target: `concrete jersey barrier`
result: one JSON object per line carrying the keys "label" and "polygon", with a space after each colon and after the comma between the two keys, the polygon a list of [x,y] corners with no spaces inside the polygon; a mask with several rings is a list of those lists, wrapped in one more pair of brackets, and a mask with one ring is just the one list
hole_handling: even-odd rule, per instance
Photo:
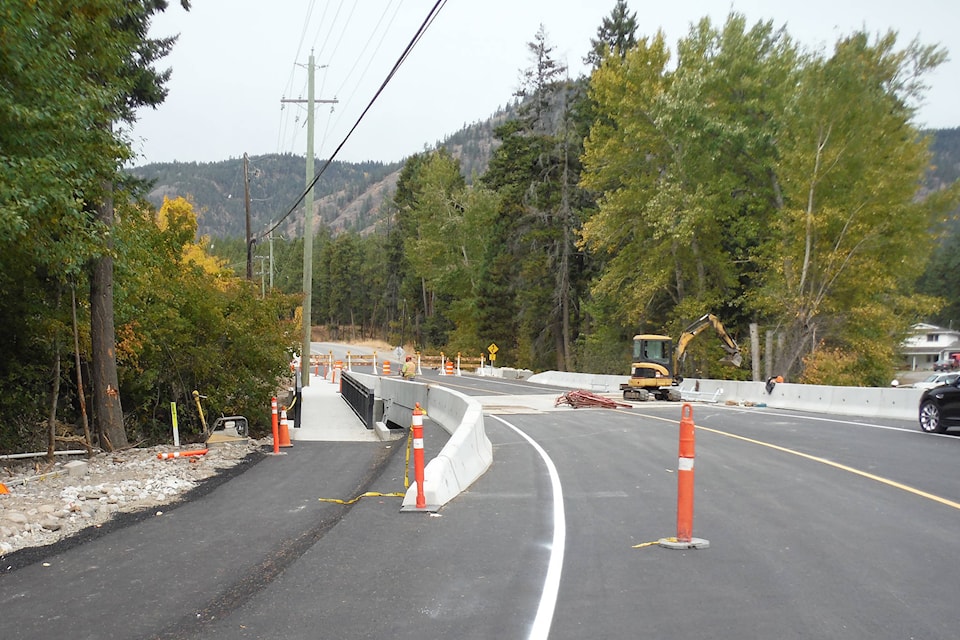
{"label": "concrete jersey barrier", "polygon": [[[443,387],[365,374],[351,374],[374,391],[374,395],[383,401],[383,421],[408,428],[412,421],[412,413],[417,402],[430,418],[450,434],[450,438],[437,455],[426,464],[424,471],[424,494],[428,511],[436,511],[474,483],[492,465],[492,445],[485,433],[481,403],[463,394]],[[417,486],[413,484],[408,488],[403,501],[403,508],[415,507]]]}
{"label": "concrete jersey barrier", "polygon": [[[912,420],[917,418],[919,401],[922,390],[910,388],[878,387],[848,387],[779,383],[768,394],[765,382],[739,381],[687,378],[678,386],[683,400],[762,405],[773,408],[829,413],[866,417],[881,417]],[[530,376],[529,381],[541,384],[577,387],[595,391],[612,393],[619,392],[619,385],[627,380],[626,376],[583,374],[549,371]]]}

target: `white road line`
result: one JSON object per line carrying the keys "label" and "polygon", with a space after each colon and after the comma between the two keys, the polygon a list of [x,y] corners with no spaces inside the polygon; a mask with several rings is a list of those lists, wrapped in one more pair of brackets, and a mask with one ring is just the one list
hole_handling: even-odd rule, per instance
{"label": "white road line", "polygon": [[559,476],[553,461],[541,446],[518,427],[495,415],[490,416],[513,430],[530,443],[543,460],[550,477],[553,497],[554,529],[549,562],[539,605],[532,627],[527,640],[544,640],[548,638],[556,605],[560,583],[565,547],[565,537],[566,533],[563,494]]}

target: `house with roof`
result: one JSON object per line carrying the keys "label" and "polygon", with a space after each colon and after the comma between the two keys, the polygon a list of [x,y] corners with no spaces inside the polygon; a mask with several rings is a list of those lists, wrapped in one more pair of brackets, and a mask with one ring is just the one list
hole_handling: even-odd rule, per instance
{"label": "house with roof", "polygon": [[926,323],[916,323],[911,328],[910,334],[901,344],[901,353],[905,360],[906,368],[910,370],[922,370],[933,369],[934,363],[940,360],[946,360],[954,353],[960,353],[960,330],[949,329]]}

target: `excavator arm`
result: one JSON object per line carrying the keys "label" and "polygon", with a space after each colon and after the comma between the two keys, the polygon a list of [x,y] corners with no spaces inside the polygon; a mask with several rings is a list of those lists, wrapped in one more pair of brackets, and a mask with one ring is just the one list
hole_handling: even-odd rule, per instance
{"label": "excavator arm", "polygon": [[689,344],[691,340],[708,327],[712,326],[720,338],[723,348],[727,354],[720,362],[737,367],[743,362],[739,347],[735,341],[728,335],[719,319],[712,314],[705,314],[686,328],[679,338],[675,355],[678,365],[682,362]]}

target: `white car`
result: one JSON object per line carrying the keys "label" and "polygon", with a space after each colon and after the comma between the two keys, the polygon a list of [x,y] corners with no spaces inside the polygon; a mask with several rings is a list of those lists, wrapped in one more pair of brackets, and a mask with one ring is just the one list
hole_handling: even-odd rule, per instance
{"label": "white car", "polygon": [[925,389],[929,389],[944,385],[952,384],[960,377],[960,373],[955,372],[953,373],[938,373],[932,374],[922,381],[909,385],[914,388]]}

